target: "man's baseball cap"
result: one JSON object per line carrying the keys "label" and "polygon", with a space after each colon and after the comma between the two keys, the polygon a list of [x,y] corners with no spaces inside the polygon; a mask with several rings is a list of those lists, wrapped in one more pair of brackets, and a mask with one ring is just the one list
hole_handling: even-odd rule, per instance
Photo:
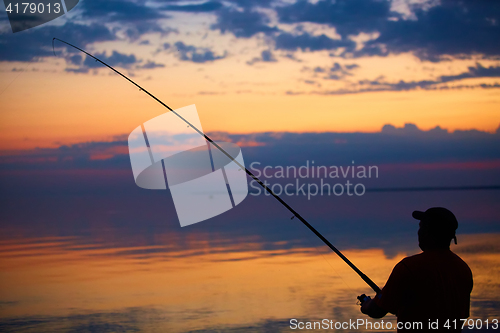
{"label": "man's baseball cap", "polygon": [[444,235],[450,235],[450,237],[454,239],[456,245],[457,243],[455,232],[458,227],[458,222],[455,216],[452,212],[445,208],[439,207],[428,208],[425,212],[419,211],[415,211],[411,214],[415,219],[419,220],[425,223],[433,232]]}

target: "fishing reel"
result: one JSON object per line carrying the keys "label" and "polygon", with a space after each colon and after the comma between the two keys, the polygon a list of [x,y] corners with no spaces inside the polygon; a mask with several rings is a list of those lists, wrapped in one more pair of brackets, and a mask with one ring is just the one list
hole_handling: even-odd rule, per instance
{"label": "fishing reel", "polygon": [[363,294],[357,297],[358,301],[358,305],[363,305],[363,303],[371,299],[371,297],[366,295],[367,294]]}

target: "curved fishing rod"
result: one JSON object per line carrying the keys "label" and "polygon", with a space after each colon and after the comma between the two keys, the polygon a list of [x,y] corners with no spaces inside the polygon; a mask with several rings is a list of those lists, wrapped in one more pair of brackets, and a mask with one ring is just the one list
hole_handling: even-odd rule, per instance
{"label": "curved fishing rod", "polygon": [[177,116],[217,148],[225,155],[234,162],[262,187],[271,195],[293,214],[292,220],[295,216],[317,236],[350,267],[378,294],[381,290],[369,277],[362,272],[339,250],[332,244],[318,231],[310,224],[298,213],[282,199],[276,194],[257,177],[245,167],[236,160],[220,146],[204,133],[194,126],[187,120],[171,108],[149,92],[123,74],[112,67],[86,51],[60,39],[54,37],[52,41],[53,50],[55,55],[54,41],[57,40],[82,52],[110,69],[137,87],[141,90]]}

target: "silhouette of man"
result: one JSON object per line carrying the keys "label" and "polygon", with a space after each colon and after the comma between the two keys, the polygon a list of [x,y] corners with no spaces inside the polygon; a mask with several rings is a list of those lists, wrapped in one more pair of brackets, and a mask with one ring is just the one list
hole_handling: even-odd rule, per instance
{"label": "silhouette of man", "polygon": [[[471,270],[464,261],[450,250],[450,243],[452,239],[457,243],[455,232],[458,227],[458,223],[453,213],[445,208],[435,207],[424,212],[414,211],[412,215],[415,219],[420,220],[418,234],[419,246],[423,252],[403,259],[394,268],[386,284],[380,293],[372,300],[369,296],[362,301],[361,312],[375,318],[381,318],[389,312],[397,316],[398,324],[398,332],[409,332],[413,331],[426,332],[460,332],[462,325],[461,319],[469,318],[470,296],[473,286],[473,279]],[[421,326],[413,323],[422,322]]]}

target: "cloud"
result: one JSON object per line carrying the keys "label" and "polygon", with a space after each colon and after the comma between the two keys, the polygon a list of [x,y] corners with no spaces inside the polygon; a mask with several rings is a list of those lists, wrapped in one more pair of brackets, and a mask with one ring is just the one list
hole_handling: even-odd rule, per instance
{"label": "cloud", "polygon": [[[414,3],[408,6],[412,14],[407,17],[391,10],[391,1],[381,0],[323,0],[312,2],[300,0],[292,4],[276,8],[276,12],[281,23],[298,24],[309,22],[325,25],[335,28],[336,32],[341,35],[343,40],[361,33],[379,33],[378,37],[373,40],[367,41],[362,49],[351,53],[344,53],[344,55],[365,56],[397,54],[411,52],[422,60],[439,61],[448,57],[469,57],[473,55],[496,58],[500,55],[500,44],[495,42],[500,34],[500,3],[491,1],[472,1],[444,0],[440,2],[426,3]],[[317,50],[311,47],[311,51]]]}
{"label": "cloud", "polygon": [[[107,63],[108,65],[113,66],[119,66],[125,68],[129,68],[138,61],[134,54],[127,55],[113,50],[111,56],[106,56],[105,53],[96,53],[96,57]],[[95,67],[100,67],[103,65],[96,65],[95,61],[89,57],[87,57],[84,62],[84,65],[90,68]]]}
{"label": "cloud", "polygon": [[309,51],[332,50],[340,48],[354,49],[355,43],[349,40],[341,40],[333,39],[323,34],[316,36],[306,33],[302,33],[297,35],[287,32],[283,32],[276,36],[274,40],[276,49],[291,51],[295,51],[300,48],[303,51]]}
{"label": "cloud", "polygon": [[[420,130],[415,124],[409,123],[405,123],[404,127],[398,128],[390,124],[387,124],[382,127],[381,133],[383,134],[394,135],[407,136],[424,135],[441,136],[449,134],[448,130],[443,129],[439,126],[427,131]],[[461,132],[456,132],[459,133]]]}
{"label": "cloud", "polygon": [[120,168],[131,167],[125,163],[129,162],[126,135],[125,138],[117,137],[114,141],[85,142],[69,145],[62,145],[57,148],[38,148],[9,155],[5,154],[0,159],[0,166],[9,164],[22,165],[33,164],[43,169],[47,166],[53,165],[57,165],[61,168],[83,168],[87,167],[98,168],[114,168],[118,166]]}
{"label": "cloud", "polygon": [[[10,33],[4,34],[0,34],[0,61],[31,61],[45,57],[53,56],[52,45],[52,38],[56,37],[83,48],[92,43],[115,40],[116,36],[107,29],[104,25],[100,24],[87,25],[68,22],[60,27],[49,25],[23,31],[22,34],[14,34]],[[65,45],[56,41],[55,44],[56,50],[67,49]]]}
{"label": "cloud", "polygon": [[258,62],[275,62],[277,61],[272,52],[270,51],[272,50],[265,50],[261,52],[261,56],[260,57],[256,57],[249,61],[247,61],[248,66],[249,65],[252,65]]}
{"label": "cloud", "polygon": [[496,77],[500,77],[500,66],[496,66],[484,67],[480,63],[476,63],[476,67],[468,67],[468,71],[457,75],[441,76],[439,81],[446,82],[453,81],[468,78],[473,78]]}
{"label": "cloud", "polygon": [[[81,48],[86,48],[91,44],[108,41],[123,39],[123,34],[130,40],[137,40],[144,34],[154,32],[159,33],[164,36],[178,31],[168,27],[164,27],[160,24],[162,19],[167,17],[161,11],[130,1],[123,1],[111,0],[106,2],[84,1],[78,6],[80,14],[78,18],[72,21],[67,21],[63,26],[50,25],[50,24],[27,30],[20,34],[5,33],[0,35],[0,61],[27,61],[38,60],[44,57],[53,56],[51,40],[55,37],[69,42]],[[61,43],[56,42],[55,46],[59,56],[62,49],[64,56],[77,52]]]}
{"label": "cloud", "polygon": [[373,86],[386,87],[386,90],[393,90],[397,91],[404,90],[410,90],[418,88],[425,89],[435,89],[436,85],[469,78],[500,77],[500,66],[483,67],[480,63],[476,63],[476,67],[469,67],[467,72],[464,72],[457,75],[444,75],[435,80],[412,81],[408,82],[402,80],[396,83],[389,83],[376,80],[377,81],[368,81],[367,83]]}
{"label": "cloud", "polygon": [[352,71],[360,66],[356,64],[349,64],[343,65],[336,62],[330,67],[322,67],[318,66],[313,68],[307,67],[303,67],[303,71],[313,72],[316,77],[319,74],[324,74],[323,79],[336,80],[340,80],[347,76],[352,76]]}
{"label": "cloud", "polygon": [[[95,54],[95,57],[113,67],[122,67],[131,70],[152,69],[165,67],[165,65],[148,59],[144,64],[144,60],[138,58],[133,54],[129,54],[121,53],[115,50],[113,50],[110,56],[107,56],[105,52]],[[97,68],[105,68],[102,64],[96,61],[92,58],[81,54],[68,54],[66,57],[66,63],[77,67],[70,67],[65,69],[66,72],[79,73],[88,73],[90,69]]]}
{"label": "cloud", "polygon": [[123,24],[125,34],[131,41],[135,41],[142,37],[144,34],[151,33],[159,33],[163,37],[167,36],[173,33],[177,34],[179,33],[177,29],[168,27],[163,27],[156,22],[151,22],[135,22],[128,24]]}
{"label": "cloud", "polygon": [[149,20],[157,20],[167,17],[155,8],[149,7],[126,0],[107,0],[105,1],[83,1],[81,8],[83,17],[93,20],[100,19],[98,20],[104,19],[108,22],[131,22]]}
{"label": "cloud", "polygon": [[487,57],[498,57],[500,53],[500,44],[495,42],[500,34],[500,3],[492,1],[470,1],[442,0],[441,4],[427,9],[414,6],[413,11],[415,19],[390,21],[386,21],[377,28],[381,35],[374,40],[368,42],[358,55],[386,55],[392,53],[412,52],[422,60],[439,61],[446,56],[459,57],[466,57],[477,54]]}
{"label": "cloud", "polygon": [[336,1],[322,0],[312,3],[305,0],[298,0],[300,1],[287,6],[277,8],[277,13],[281,22],[286,23],[296,23],[309,22],[321,24],[326,24],[335,28],[337,32],[343,37],[350,35],[356,35],[362,32],[368,33],[376,31],[386,22],[388,18],[397,16],[397,14],[390,11],[390,2],[384,0],[380,1],[376,0],[338,0]]}
{"label": "cloud", "polygon": [[334,90],[297,91],[290,90],[285,92],[286,95],[294,96],[295,95],[303,95],[307,94],[312,95],[341,95],[363,93],[371,92],[394,91],[413,90],[411,89],[421,88],[427,90],[449,90],[472,89],[496,89],[500,88],[500,83],[490,84],[482,84],[449,86],[442,86],[438,87],[430,85],[431,86],[420,87],[418,82],[406,82],[402,81],[395,84],[381,84],[376,81],[360,81],[363,83],[371,84],[371,86],[354,88],[342,88]]}
{"label": "cloud", "polygon": [[208,48],[197,47],[192,45],[187,45],[180,41],[177,41],[172,47],[169,43],[165,43],[162,48],[171,50],[175,49],[178,51],[178,55],[179,59],[185,61],[189,61],[197,63],[202,63],[209,62],[225,58],[227,56],[227,52],[223,55],[216,55],[213,51]]}
{"label": "cloud", "polygon": [[[127,0],[110,0],[105,2],[85,1],[80,3],[76,23],[67,23],[62,26],[47,25],[27,31],[21,35],[6,34],[0,35],[0,61],[28,61],[48,56],[51,52],[47,42],[54,36],[71,42],[80,47],[99,42],[121,39],[136,40],[149,33],[157,33],[163,36],[173,33],[180,33],[176,29],[166,26],[169,12],[176,11],[196,13],[207,13],[207,17],[215,16],[215,22],[210,29],[234,35],[238,38],[250,38],[264,33],[270,51],[285,50],[291,53],[299,50],[312,52],[324,50],[341,50],[338,55],[346,58],[355,57],[380,56],[410,52],[423,60],[438,61],[454,57],[459,58],[475,56],[490,58],[500,58],[500,44],[496,42],[500,33],[500,2],[449,0],[407,4],[408,15],[391,10],[393,1],[385,0],[322,0],[312,1],[300,0],[292,3],[267,0],[234,0],[230,1],[208,0],[198,2],[164,1],[143,2]],[[325,34],[301,31],[300,26],[306,23],[313,23],[323,28],[333,28],[341,38],[335,39]],[[372,39],[359,44],[357,49],[354,40],[360,34],[370,34]],[[279,23],[295,26],[294,32],[281,30],[274,22],[275,16]],[[206,59],[210,59],[209,52]]]}
{"label": "cloud", "polygon": [[[287,91],[286,95],[318,94],[319,95],[338,95],[370,92],[391,91],[406,91],[418,89],[433,90],[468,89],[496,89],[500,88],[500,83],[489,84],[485,83],[473,84],[463,84],[447,85],[445,84],[470,78],[485,78],[500,77],[500,66],[494,66],[484,67],[478,62],[475,67],[469,66],[467,71],[454,75],[444,75],[432,80],[408,81],[401,80],[397,82],[392,82],[384,81],[383,76],[374,80],[360,80],[356,82],[350,82],[350,88],[340,88],[335,90],[315,91],[303,92],[305,91]],[[333,67],[329,68],[325,67],[304,67],[303,71],[313,72],[314,76],[323,75],[323,79],[341,80],[351,75],[351,71],[359,66],[355,64],[345,65],[334,63]]]}
{"label": "cloud", "polygon": [[[105,52],[95,54],[95,57],[113,67],[120,67],[124,68],[131,69],[134,64],[141,62],[133,54],[127,55],[114,50],[113,50],[111,56],[106,56]],[[78,68],[66,68],[66,72],[83,73],[87,73],[90,69],[95,68],[101,68],[104,66],[92,58],[85,55],[85,60],[79,55],[74,55],[69,57],[69,61],[71,64],[79,66]]]}
{"label": "cloud", "polygon": [[172,11],[193,12],[209,12],[214,11],[219,9],[223,6],[221,2],[215,1],[209,1],[200,4],[178,5],[169,5],[163,6],[158,9],[160,9],[168,11]]}
{"label": "cloud", "polygon": [[[245,156],[249,156],[249,160],[261,160],[276,165],[303,163],[305,155],[316,154],[317,163],[330,164],[334,155],[336,161],[350,161],[353,157],[368,158],[377,163],[408,162],[418,161],[422,162],[487,160],[498,161],[500,157],[498,147],[500,140],[498,133],[489,133],[477,130],[458,130],[451,132],[438,126],[429,130],[421,130],[415,124],[408,123],[399,128],[389,124],[384,125],[380,132],[372,133],[338,133],[334,132],[312,133],[269,132],[263,133],[237,134],[222,132],[207,133],[213,140],[231,141],[243,147]],[[9,167],[18,168],[20,163],[36,165],[41,168],[45,165],[58,165],[62,168],[117,168],[130,170],[126,134],[112,141],[96,142],[87,142],[70,145],[64,145],[57,148],[39,148],[28,151],[22,151],[8,155],[4,152],[0,158],[0,169]]]}
{"label": "cloud", "polygon": [[219,30],[223,33],[229,32],[233,34],[237,37],[248,38],[253,36],[258,33],[263,33],[268,34],[279,31],[276,27],[272,27],[268,25],[270,21],[268,17],[265,14],[246,8],[242,11],[235,10],[226,8],[219,11],[217,15],[217,22],[210,27],[214,30]]}
{"label": "cloud", "polygon": [[165,35],[177,31],[168,27],[164,27],[160,24],[162,19],[169,18],[157,8],[149,7],[144,3],[125,0],[108,0],[106,1],[86,1],[82,2],[82,16],[86,21],[100,23],[100,22],[115,23],[115,33],[121,30],[125,31],[125,35],[133,41],[139,39],[143,34],[156,32]]}
{"label": "cloud", "polygon": [[321,85],[316,82],[317,81],[311,80],[304,80],[303,82],[307,84],[319,86],[320,87]]}
{"label": "cloud", "polygon": [[234,142],[238,142],[244,139],[256,143],[251,149],[252,157],[248,150],[244,151],[249,160],[257,160],[270,165],[298,165],[295,163],[303,163],[307,156],[316,161],[317,165],[327,165],[334,160],[338,163],[349,162],[353,159],[358,163],[369,160],[373,163],[383,164],[388,163],[424,163],[470,161],[491,161],[497,163],[500,158],[500,152],[497,147],[500,143],[500,135],[476,130],[460,131],[458,130],[451,132],[438,126],[429,130],[422,130],[413,124],[409,123],[400,128],[387,124],[380,132],[372,133],[336,133],[332,132],[318,133],[258,133],[242,135],[232,134],[226,134],[226,138]]}
{"label": "cloud", "polygon": [[161,68],[166,66],[163,64],[154,62],[154,61],[149,60],[143,65],[141,65],[136,68],[141,69],[148,69]]}
{"label": "cloud", "polygon": [[[165,64],[157,63],[151,60],[147,60],[144,64],[142,59],[137,59],[135,55],[129,53],[129,55],[113,50],[110,56],[107,56],[106,53],[98,53],[94,56],[102,61],[113,67],[120,67],[128,69],[134,69],[138,70],[143,69],[152,69],[165,67]],[[69,55],[66,59],[68,63],[77,67],[66,68],[66,72],[81,73],[88,73],[90,69],[97,68],[103,68],[103,65],[92,58],[87,56],[83,56],[79,54]]]}
{"label": "cloud", "polygon": [[263,52],[262,50],[261,57],[262,61],[267,62],[275,62],[276,60],[273,55],[271,51],[269,50],[264,50]]}
{"label": "cloud", "polygon": [[231,0],[231,3],[239,6],[243,8],[256,7],[264,7],[262,8],[268,7],[272,4],[274,0]]}

